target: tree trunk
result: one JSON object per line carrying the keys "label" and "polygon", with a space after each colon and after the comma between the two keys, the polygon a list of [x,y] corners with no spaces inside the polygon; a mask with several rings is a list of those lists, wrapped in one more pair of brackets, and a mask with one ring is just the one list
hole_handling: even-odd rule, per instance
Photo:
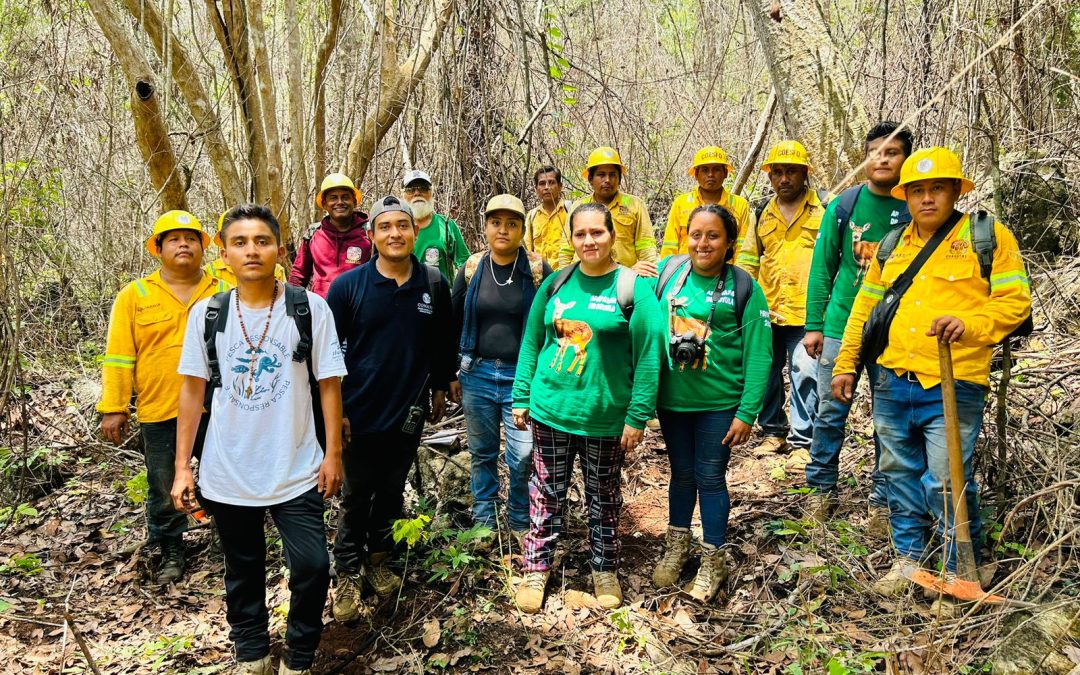
{"label": "tree trunk", "polygon": [[455,0],[436,0],[438,4],[434,12],[426,16],[416,46],[405,61],[399,64],[396,60],[395,7],[393,0],[386,0],[382,14],[381,39],[382,58],[378,102],[375,110],[366,114],[361,130],[351,140],[348,151],[347,173],[358,183],[362,180],[373,158],[379,143],[400,115],[409,97],[423,78],[432,56],[438,49],[444,29],[453,12]]}
{"label": "tree trunk", "polygon": [[246,17],[243,0],[223,0],[220,13],[215,0],[205,0],[209,21],[213,26],[227,66],[231,75],[245,130],[245,134],[248,144],[248,157],[251,179],[249,199],[257,203],[268,203],[270,190],[267,175],[266,147],[262,140],[262,108],[259,95],[256,90],[255,77],[248,47]]}
{"label": "tree trunk", "polygon": [[314,117],[314,145],[315,151],[314,172],[314,182],[318,183],[326,176],[327,170],[325,80],[330,58],[336,46],[340,29],[342,10],[342,0],[330,0],[327,30],[319,47],[314,75],[314,92],[315,96]]}
{"label": "tree trunk", "polygon": [[262,135],[260,139],[265,148],[267,181],[269,190],[269,203],[272,211],[280,221],[282,242],[290,242],[289,219],[288,207],[283,187],[283,165],[276,110],[276,101],[273,83],[273,77],[265,44],[264,15],[262,0],[246,0],[247,29],[254,58],[253,64],[262,113]]}
{"label": "tree trunk", "polygon": [[131,106],[138,146],[148,169],[153,187],[158,192],[163,210],[187,209],[184,181],[178,170],[177,160],[163,118],[149,63],[136,44],[132,35],[124,28],[119,14],[110,0],[90,0],[89,6],[120,64],[131,92]]}
{"label": "tree trunk", "polygon": [[[287,78],[289,97],[290,121],[290,134],[289,143],[292,166],[292,184],[289,193],[296,196],[297,206],[295,213],[298,218],[306,218],[312,209],[311,186],[307,174],[307,145],[305,141],[305,107],[302,74],[302,53],[301,36],[295,0],[286,0],[285,5],[286,25],[288,48],[288,63]],[[305,222],[312,222],[309,217]]]}
{"label": "tree trunk", "polygon": [[[869,122],[862,102],[855,98],[853,85],[839,56],[841,52],[834,43],[817,3],[794,0],[773,0],[763,6],[762,0],[746,0],[756,34],[767,61],[771,78],[779,100],[779,108],[786,135],[806,145],[812,163],[823,180],[841,176],[863,160],[862,135],[868,130]],[[779,6],[781,21],[776,21],[767,13],[768,5]]]}
{"label": "tree trunk", "polygon": [[221,192],[226,205],[233,205],[245,201],[245,192],[231,151],[224,138],[220,121],[186,51],[170,30],[169,36],[168,53],[166,49],[164,24],[155,4],[139,0],[124,0],[127,9],[143,27],[162,62],[170,64],[173,79],[177,84],[188,106],[197,125],[196,133],[205,143],[207,152],[220,184]]}

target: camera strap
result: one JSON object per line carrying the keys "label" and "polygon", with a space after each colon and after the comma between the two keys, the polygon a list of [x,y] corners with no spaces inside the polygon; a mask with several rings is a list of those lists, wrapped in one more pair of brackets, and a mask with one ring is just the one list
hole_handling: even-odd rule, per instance
{"label": "camera strap", "polygon": [[[705,335],[702,339],[706,339],[711,332],[713,327],[713,319],[715,314],[716,306],[723,290],[724,283],[730,268],[726,263],[717,278],[716,286],[711,294],[710,310],[706,324],[707,331]],[[669,334],[671,331],[671,316],[675,311],[675,307],[671,305],[670,301],[681,291],[692,269],[692,264],[688,262],[684,268],[680,271],[674,285],[669,293],[669,305],[672,309],[669,313]]]}

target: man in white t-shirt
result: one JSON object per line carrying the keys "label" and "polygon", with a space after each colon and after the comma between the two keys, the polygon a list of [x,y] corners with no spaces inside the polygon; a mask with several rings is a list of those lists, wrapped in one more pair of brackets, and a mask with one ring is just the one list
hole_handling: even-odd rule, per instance
{"label": "man in white t-shirt", "polygon": [[[286,637],[288,652],[281,664],[280,674],[309,673],[322,632],[322,615],[329,587],[329,561],[323,517],[324,501],[336,493],[343,479],[341,378],[347,373],[331,313],[322,297],[276,281],[273,270],[284,253],[278,224],[269,208],[248,204],[230,209],[222,225],[223,257],[238,279],[236,291],[198,303],[190,313],[178,370],[184,377],[180,392],[175,481],[170,495],[179,510],[190,511],[195,507],[196,490],[190,463],[195,436],[209,387],[209,423],[199,467],[198,500],[212,517],[220,533],[225,560],[225,583],[228,618],[240,673],[262,675],[274,673],[269,656],[268,613],[265,601],[266,577],[265,512],[269,511],[281,535],[289,574],[290,601]],[[325,419],[325,452],[319,441]]]}

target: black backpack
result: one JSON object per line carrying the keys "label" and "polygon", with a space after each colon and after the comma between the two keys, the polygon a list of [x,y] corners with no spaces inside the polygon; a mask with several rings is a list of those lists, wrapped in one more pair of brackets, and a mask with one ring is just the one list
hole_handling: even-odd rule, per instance
{"label": "black backpack", "polygon": [[[854,212],[854,208],[865,185],[858,185],[849,188],[840,193],[835,199],[834,213],[836,217],[837,228],[841,231],[850,220]],[[911,216],[906,201],[901,201],[902,207],[898,215],[896,224],[892,227],[899,229],[911,222]]]}
{"label": "black backpack", "polygon": [[[992,275],[993,259],[997,245],[995,226],[995,218],[982,209],[975,213],[971,220],[971,243],[979,264],[981,274],[988,283]],[[879,267],[883,269],[885,264],[893,253],[906,228],[896,228],[887,234],[880,242],[876,257]],[[1030,313],[1027,318],[1009,337],[1025,337],[1031,334],[1034,329],[1032,317]]]}
{"label": "black backpack", "polygon": [[[753,290],[753,280],[747,271],[733,265],[726,265],[732,271],[734,282],[734,307],[737,329],[742,330],[744,310],[749,300]],[[662,296],[664,289],[680,268],[689,261],[689,254],[678,254],[671,257],[658,278],[656,289],[657,298],[662,300]]]}
{"label": "black backpack", "polygon": [[[292,356],[293,362],[306,362],[312,401],[312,409],[315,422],[317,439],[321,447],[325,449],[326,435],[318,380],[314,376],[311,355],[313,340],[313,332],[310,305],[306,289],[286,283],[285,288],[286,313],[294,320],[299,334],[299,340]],[[204,343],[207,351],[210,379],[207,384],[203,407],[210,413],[214,391],[222,386],[222,381],[216,343],[216,335],[224,331],[229,318],[233,289],[215,294],[209,301],[204,320]]]}

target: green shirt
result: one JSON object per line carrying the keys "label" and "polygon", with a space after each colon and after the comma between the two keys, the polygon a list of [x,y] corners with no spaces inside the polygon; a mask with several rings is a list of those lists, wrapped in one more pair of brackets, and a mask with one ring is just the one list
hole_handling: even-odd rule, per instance
{"label": "green shirt", "polygon": [[604,437],[621,436],[625,424],[641,430],[654,415],[660,362],[663,318],[649,282],[639,277],[635,281],[634,306],[629,323],[624,316],[616,295],[617,270],[598,277],[590,277],[577,269],[552,298],[548,296],[550,287],[559,274],[550,275],[540,287],[530,311],[522,340],[513,392],[514,408],[528,408],[533,418],[560,431],[585,436]]}
{"label": "green shirt", "polygon": [[892,197],[875,195],[865,184],[855,204],[850,222],[838,226],[835,211],[839,196],[830,202],[822,218],[820,230],[814,250],[808,284],[805,327],[807,331],[822,331],[826,337],[841,339],[855,298],[877,250],[878,244],[888,232],[896,227],[904,203]]}
{"label": "green shirt", "polygon": [[448,280],[453,280],[457,269],[468,259],[470,253],[457,224],[441,214],[434,213],[428,226],[419,229],[415,247],[415,254],[420,261],[432,266],[437,266]]}
{"label": "green shirt", "polygon": [[[692,412],[735,409],[737,418],[752,426],[761,409],[772,360],[772,337],[768,305],[763,291],[756,282],[744,308],[741,332],[737,325],[734,302],[734,278],[730,268],[726,268],[724,284],[705,342],[704,363],[678,364],[670,358],[670,349],[660,372],[660,386],[657,405],[660,409],[681,412]],[[660,301],[660,309],[667,317],[667,338],[675,332],[682,334],[692,331],[699,336],[704,334],[712,304],[712,296],[717,284],[717,277],[704,277],[691,270],[672,301],[671,295],[683,273],[681,269],[667,282]],[[669,256],[660,263],[661,272],[671,260]]]}

